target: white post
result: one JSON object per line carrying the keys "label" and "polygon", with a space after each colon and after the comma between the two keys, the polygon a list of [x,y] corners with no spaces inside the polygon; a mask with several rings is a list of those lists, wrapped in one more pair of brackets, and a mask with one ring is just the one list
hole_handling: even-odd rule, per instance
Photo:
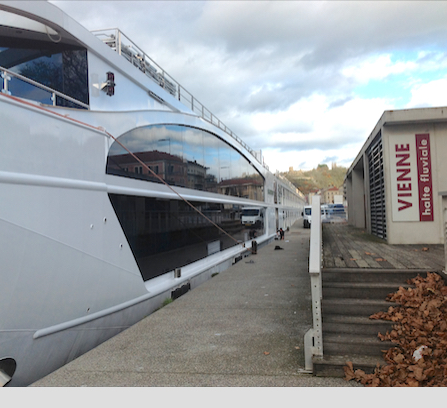
{"label": "white post", "polygon": [[443,223],[444,246],[444,273],[447,273],[447,192],[440,192],[439,194],[442,198],[442,203]]}
{"label": "white post", "polygon": [[116,33],[116,39],[117,43],[116,46],[118,54],[121,55],[121,49],[122,51],[121,42],[121,33],[117,28]]}
{"label": "white post", "polygon": [[8,95],[11,95],[11,93],[9,90],[9,82],[11,79],[7,72],[3,72],[2,70],[1,77],[2,79],[3,77],[3,86],[2,93],[4,93]]}
{"label": "white post", "polygon": [[321,217],[320,196],[316,195],[312,199],[310,242],[309,265],[309,271],[311,282],[312,307],[313,323],[313,328],[307,332],[304,339],[305,345],[305,369],[308,371],[313,371],[312,356],[323,356],[322,318],[321,304],[322,294],[322,281],[321,277],[322,255],[322,228]]}

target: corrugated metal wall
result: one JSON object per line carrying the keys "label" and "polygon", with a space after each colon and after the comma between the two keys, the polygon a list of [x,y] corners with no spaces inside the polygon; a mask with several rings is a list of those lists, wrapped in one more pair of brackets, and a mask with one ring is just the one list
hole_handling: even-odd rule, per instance
{"label": "corrugated metal wall", "polygon": [[381,132],[379,132],[369,147],[367,153],[369,168],[370,201],[371,227],[371,233],[381,238],[386,239],[386,223],[385,200],[385,187],[383,167],[383,158],[382,139]]}

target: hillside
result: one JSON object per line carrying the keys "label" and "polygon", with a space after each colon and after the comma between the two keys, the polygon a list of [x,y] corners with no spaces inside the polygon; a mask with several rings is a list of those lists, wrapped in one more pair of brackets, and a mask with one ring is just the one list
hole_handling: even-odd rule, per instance
{"label": "hillside", "polygon": [[347,168],[337,166],[334,164],[331,169],[325,164],[320,164],[317,168],[308,171],[296,170],[280,173],[284,176],[305,194],[307,194],[312,191],[332,186],[342,187]]}

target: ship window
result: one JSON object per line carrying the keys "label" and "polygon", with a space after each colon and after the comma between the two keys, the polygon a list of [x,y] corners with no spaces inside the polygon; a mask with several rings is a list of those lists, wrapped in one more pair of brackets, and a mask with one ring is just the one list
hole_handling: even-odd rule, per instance
{"label": "ship window", "polygon": [[[87,60],[87,50],[71,44],[67,44],[62,41],[56,43],[50,40],[47,35],[42,34],[46,40],[29,38],[21,38],[17,31],[7,27],[0,27],[0,66],[62,93],[86,104],[89,104],[88,89]],[[50,93],[17,78],[12,76],[7,87],[12,95],[48,104],[53,104]],[[79,108],[80,106],[57,96],[56,105]],[[34,35],[38,38],[38,32]]]}
{"label": "ship window", "polygon": [[124,168],[136,166],[139,162],[116,142],[112,144],[108,156],[106,172],[113,175],[136,178],[154,182],[162,182],[159,178],[172,185],[260,201],[264,201],[263,190],[264,180],[260,173],[249,162],[244,156],[225,142],[214,135],[205,131],[191,127],[176,125],[154,125],[146,127],[135,129],[121,136],[118,140],[133,153],[160,177],[156,176],[145,167],[138,173],[127,173]]}
{"label": "ship window", "polygon": [[[109,194],[110,200],[131,248],[144,280],[148,280],[189,264],[206,257],[216,251],[210,252],[209,247],[217,248],[223,250],[238,244],[183,201],[179,200],[164,200],[146,197]],[[215,203],[193,202],[191,203],[210,219],[226,231],[235,239],[241,241],[247,241],[249,237],[262,235],[265,231],[263,222],[247,227],[241,223],[241,206]]]}

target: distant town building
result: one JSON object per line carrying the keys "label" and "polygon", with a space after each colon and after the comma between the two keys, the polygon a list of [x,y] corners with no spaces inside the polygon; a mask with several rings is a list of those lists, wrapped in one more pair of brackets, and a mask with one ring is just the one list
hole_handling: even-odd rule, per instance
{"label": "distant town building", "polygon": [[343,189],[338,188],[333,186],[331,186],[324,189],[322,189],[320,194],[321,196],[321,203],[324,204],[334,204],[335,202],[335,197],[338,196],[343,195]]}
{"label": "distant town building", "polygon": [[261,200],[263,197],[263,181],[260,177],[256,177],[252,177],[238,178],[223,180],[217,185],[217,189],[219,194],[229,195],[236,196],[253,200]]}

